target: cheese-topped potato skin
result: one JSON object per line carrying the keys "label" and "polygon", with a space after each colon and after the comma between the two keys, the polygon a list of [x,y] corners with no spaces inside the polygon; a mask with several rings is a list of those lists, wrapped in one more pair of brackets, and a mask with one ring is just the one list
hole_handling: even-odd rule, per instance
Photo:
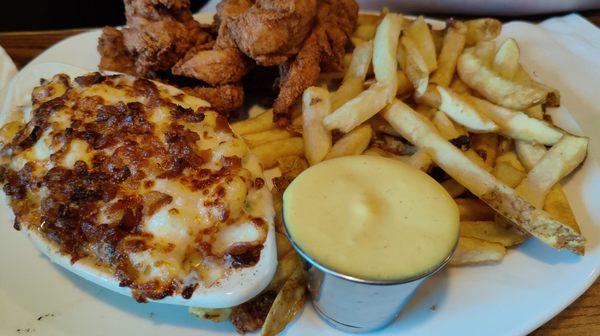
{"label": "cheese-topped potato skin", "polygon": [[137,301],[156,300],[175,294],[189,299],[197,288],[214,286],[236,269],[255,265],[260,257],[272,220],[260,204],[259,190],[264,187],[261,168],[249,160],[249,151],[243,140],[233,133],[224,117],[210,110],[206,102],[168,86],[131,76],[92,73],[72,79],[60,73],[34,89],[29,106],[24,107],[22,113],[31,116],[25,125],[6,124],[0,133],[3,144],[0,154],[0,181],[15,215],[14,227],[34,233],[69,257],[73,263],[84,259],[113,274],[123,286],[129,286]]}

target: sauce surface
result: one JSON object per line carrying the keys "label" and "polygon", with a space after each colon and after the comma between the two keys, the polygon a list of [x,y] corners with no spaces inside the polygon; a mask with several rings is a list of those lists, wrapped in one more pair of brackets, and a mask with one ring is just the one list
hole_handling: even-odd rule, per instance
{"label": "sauce surface", "polygon": [[293,239],[304,252],[323,266],[340,273],[367,280],[402,280],[428,272],[445,260],[455,246],[459,232],[459,213],[456,204],[442,186],[426,174],[398,160],[371,156],[352,156],[325,161],[306,170],[293,181],[284,194],[284,218],[288,232]]}

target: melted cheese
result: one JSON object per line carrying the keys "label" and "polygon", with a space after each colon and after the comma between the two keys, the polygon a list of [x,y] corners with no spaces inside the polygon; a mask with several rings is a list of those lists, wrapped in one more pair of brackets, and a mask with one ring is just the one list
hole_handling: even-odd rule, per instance
{"label": "melted cheese", "polygon": [[[93,160],[98,153],[109,159],[116,155],[118,146],[125,145],[119,137],[116,145],[109,143],[107,148],[95,149],[74,130],[67,138],[63,134],[67,128],[73,127],[73,116],[86,119],[80,122],[95,123],[96,118],[74,108],[85,97],[98,100],[104,105],[114,105],[140,101],[148,111],[148,120],[152,125],[154,139],[166,147],[166,133],[173,124],[178,124],[200,136],[194,150],[211,152],[200,168],[216,175],[217,183],[197,189],[191,187],[183,171],[181,176],[165,178],[154,175],[156,168],[142,167],[147,185],[137,188],[122,184],[116,198],[98,206],[97,224],[118,225],[124,210],[114,210],[121,198],[132,196],[143,197],[146,193],[157,192],[170,197],[170,202],[160,206],[155,212],[142,216],[140,231],[132,235],[133,240],[143,237],[146,248],[130,252],[127,257],[140,276],[134,280],[139,285],[157,282],[168,287],[173,283],[181,285],[197,285],[205,293],[211,293],[206,300],[189,301],[206,306],[220,306],[241,303],[261,291],[267,284],[275,269],[275,263],[272,237],[268,239],[267,233],[272,231],[273,209],[268,191],[255,189],[253,181],[263,174],[257,159],[251,158],[244,142],[225,127],[217,128],[217,113],[206,110],[203,122],[187,122],[172,115],[168,105],[150,105],[143,95],[135,96],[132,86],[135,78],[124,76],[110,78],[120,84],[112,86],[103,82],[81,88],[72,82],[73,90],[67,91],[63,84],[57,81],[47,84],[58,89],[47,91],[55,95],[46,98],[55,98],[64,93],[75,96],[48,118],[48,125],[33,146],[9,158],[1,159],[17,172],[28,162],[34,162],[34,175],[41,179],[54,165],[73,170],[77,161],[84,161],[89,169],[93,169]],[[233,244],[250,242],[259,245],[268,244],[266,257],[259,260],[257,270],[235,270],[231,267],[228,256],[223,255]],[[192,110],[209,105],[204,100],[184,94],[178,89],[156,83],[161,98]],[[221,176],[224,159],[239,157],[242,165]],[[45,187],[28,192],[28,198],[40,200],[51,192]],[[215,254],[205,258],[197,249],[197,242],[207,242],[212,245],[208,252]],[[258,282],[241,283],[236,274],[252,275]],[[225,277],[231,277],[235,282],[223,287],[228,290],[210,287],[221,282],[227,284]],[[80,274],[79,267],[84,267],[84,262],[71,265],[67,262],[65,266]],[[32,223],[25,228],[39,234],[38,223]],[[251,220],[252,215],[266,224],[262,227]],[[149,166],[160,162],[154,157],[148,157]],[[38,105],[31,108],[31,103],[22,110],[35,111]],[[239,293],[233,295],[231,288],[239,287]],[[44,88],[40,87],[39,94],[43,98]],[[218,190],[224,190],[224,196],[218,196]],[[95,251],[102,247],[91,246],[90,250]],[[180,294],[181,288],[175,288],[175,295]],[[109,268],[115,265],[102,265]],[[134,132],[130,137],[138,136]]]}

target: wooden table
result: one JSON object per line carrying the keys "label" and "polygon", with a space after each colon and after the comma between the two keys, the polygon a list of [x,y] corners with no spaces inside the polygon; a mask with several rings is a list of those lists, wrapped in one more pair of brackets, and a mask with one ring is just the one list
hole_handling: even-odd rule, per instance
{"label": "wooden table", "polygon": [[[545,335],[584,336],[600,335],[600,278],[578,299],[558,315],[531,334],[538,336]],[[88,29],[73,29],[69,30],[30,32],[20,32],[0,33],[0,44],[14,60],[17,66],[21,67],[53,44],[69,36],[86,31]],[[600,27],[600,11],[590,11],[580,13],[596,25]],[[543,20],[543,16],[518,18],[533,21]],[[507,22],[513,18],[501,18]]]}

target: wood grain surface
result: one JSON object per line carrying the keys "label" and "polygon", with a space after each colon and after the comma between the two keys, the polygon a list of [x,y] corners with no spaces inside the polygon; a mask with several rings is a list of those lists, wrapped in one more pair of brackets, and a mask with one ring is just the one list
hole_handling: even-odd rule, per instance
{"label": "wood grain surface", "polygon": [[[600,280],[597,280],[584,294],[563,311],[531,334],[535,336],[549,335],[556,336],[591,336],[600,335]],[[29,32],[20,32],[0,33],[0,44],[14,60],[17,66],[21,67],[53,44],[67,37],[86,31],[86,29],[72,29],[68,30]],[[600,11],[588,11],[580,14],[598,26],[600,26]],[[543,20],[544,16],[535,16],[537,17],[517,18],[535,22]],[[500,18],[505,22],[516,18]]]}

